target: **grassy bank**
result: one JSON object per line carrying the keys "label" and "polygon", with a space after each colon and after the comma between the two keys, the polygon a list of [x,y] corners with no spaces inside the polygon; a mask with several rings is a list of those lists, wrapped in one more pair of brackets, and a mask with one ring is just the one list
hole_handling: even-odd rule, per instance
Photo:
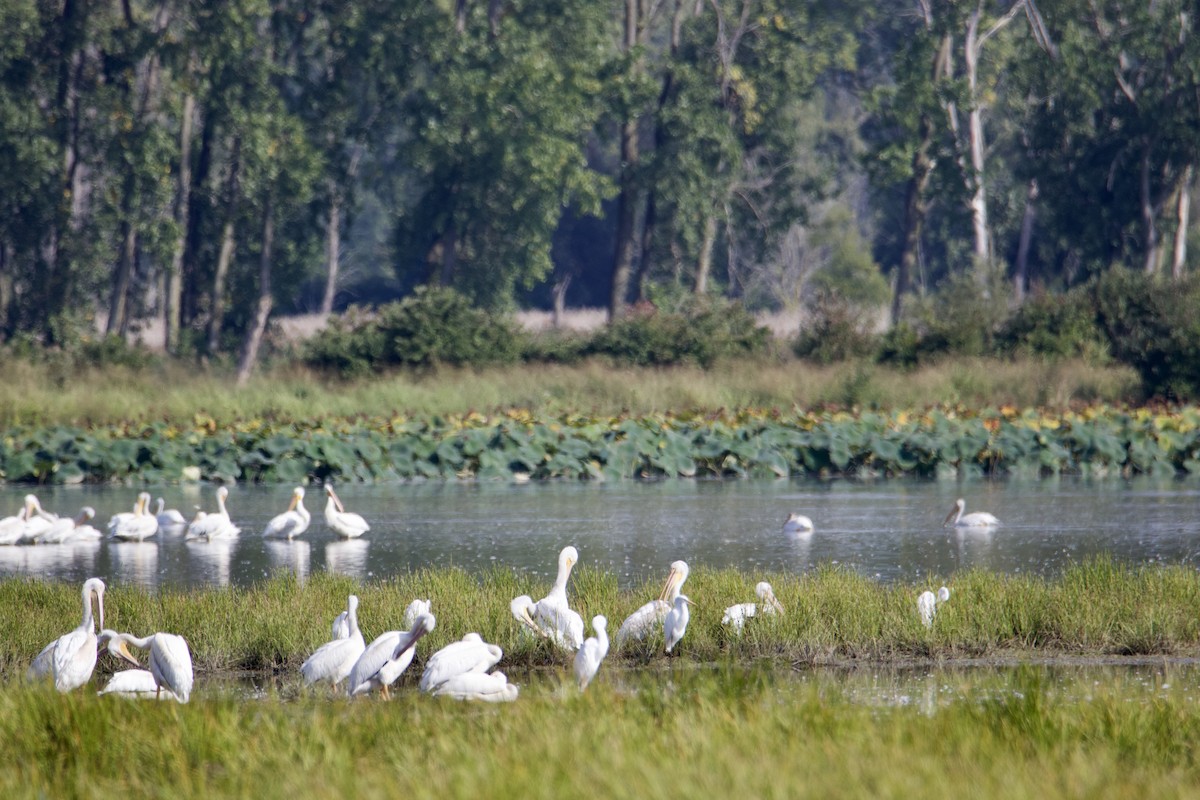
{"label": "grassy bank", "polygon": [[[1032,653],[1087,656],[1200,653],[1200,573],[1184,567],[1129,568],[1100,559],[1070,568],[1056,578],[1009,576],[974,569],[954,576],[951,600],[942,606],[931,631],[921,625],[916,610],[917,586],[883,585],[838,568],[825,567],[804,575],[751,575],[732,570],[694,569],[684,590],[696,604],[681,652],[691,662],[748,661],[819,664],[904,662],[913,660],[1019,656]],[[277,670],[294,677],[301,662],[329,637],[329,624],[352,592],[361,596],[360,623],[367,639],[400,626],[403,610],[412,598],[431,598],[438,628],[422,642],[418,659],[469,631],[477,631],[506,651],[503,665],[568,667],[571,658],[521,631],[509,612],[509,601],[520,593],[543,597],[550,585],[500,569],[476,578],[458,569],[437,569],[365,585],[320,573],[302,585],[286,574],[251,587],[152,593],[128,586],[110,586],[106,599],[107,626],[139,634],[164,629],[187,637],[199,673],[236,669]],[[11,579],[0,582],[0,607],[24,611],[0,616],[0,676],[14,680],[46,642],[79,624],[79,588],[71,585]],[[612,634],[626,617],[661,588],[650,583],[634,591],[618,591],[616,575],[583,568],[574,572],[568,589],[572,605],[588,620],[599,612],[609,617]],[[750,620],[742,637],[732,635],[719,624],[725,606],[754,600],[755,581],[769,579],[787,615]],[[609,658],[632,665],[662,662],[660,633],[643,643],[629,643]]]}
{"label": "grassy bank", "polygon": [[1182,690],[1133,701],[1113,686],[1089,686],[1087,700],[1061,693],[1029,674],[1000,696],[983,691],[926,715],[911,707],[871,707],[848,702],[836,689],[779,685],[778,673],[675,669],[668,674],[646,674],[622,687],[603,676],[584,696],[543,683],[526,687],[516,704],[481,708],[400,691],[392,701],[341,702],[310,694],[281,704],[272,696],[251,700],[230,695],[194,699],[188,706],[125,701],[22,687],[0,688],[0,745],[8,766],[0,774],[0,794],[7,798],[84,796],[277,798],[340,797],[776,797],[1001,797],[1008,798],[1188,796],[1199,781],[1200,709]]}

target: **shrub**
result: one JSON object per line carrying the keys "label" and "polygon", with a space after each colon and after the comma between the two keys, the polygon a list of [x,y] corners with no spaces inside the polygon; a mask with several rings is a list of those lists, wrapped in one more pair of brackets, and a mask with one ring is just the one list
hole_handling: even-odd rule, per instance
{"label": "shrub", "polygon": [[753,317],[740,304],[715,301],[701,301],[681,312],[665,312],[649,307],[635,309],[627,316],[598,331],[583,351],[589,355],[605,355],[621,362],[642,366],[659,366],[695,363],[707,369],[720,359],[765,353],[769,338],[769,329],[759,326]]}
{"label": "shrub", "polygon": [[1063,294],[1042,294],[1032,297],[1013,314],[1002,326],[996,337],[996,349],[1003,353],[1063,357],[1081,357],[1093,361],[1104,361],[1107,356],[1107,338],[1097,323],[1091,296],[1087,290],[1073,290]]}
{"label": "shrub", "polygon": [[797,357],[824,364],[869,356],[876,352],[879,339],[869,331],[869,323],[864,312],[857,310],[848,303],[832,296],[824,296],[814,307],[810,325],[801,331],[793,343],[793,351]]}

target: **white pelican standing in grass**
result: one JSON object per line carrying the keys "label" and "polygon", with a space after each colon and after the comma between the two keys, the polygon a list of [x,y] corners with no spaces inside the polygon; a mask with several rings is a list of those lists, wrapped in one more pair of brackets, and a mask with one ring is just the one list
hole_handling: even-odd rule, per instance
{"label": "white pelican standing in grass", "polygon": [[53,544],[96,540],[102,537],[101,532],[87,523],[95,517],[95,510],[89,506],[84,506],[75,518],[61,518],[54,522],[32,541],[39,544]]}
{"label": "white pelican standing in grass", "polygon": [[349,617],[347,611],[341,611],[334,619],[331,628],[331,640],[347,639],[350,635]]}
{"label": "white pelican standing in grass", "polygon": [[595,615],[592,620],[592,626],[596,635],[586,640],[577,653],[574,662],[574,671],[580,690],[584,691],[596,674],[601,663],[606,656],[609,648],[609,642],[607,634],[607,618],[602,615]]}
{"label": "white pelican standing in grass", "polygon": [[509,683],[503,671],[489,674],[480,672],[472,672],[455,675],[435,687],[431,692],[434,696],[443,696],[458,700],[468,700],[488,702],[511,702],[517,699],[520,689],[514,684]]}
{"label": "white pelican standing in grass", "polygon": [[673,607],[664,620],[665,653],[670,653],[674,647],[684,637],[690,618],[690,599],[685,595],[680,594],[675,597]]}
{"label": "white pelican standing in grass", "polygon": [[187,523],[181,512],[176,509],[165,509],[165,501],[163,497],[158,497],[155,515],[159,528],[162,532],[171,531],[183,528]]}
{"label": "white pelican standing in grass", "polygon": [[791,535],[802,535],[812,533],[814,529],[813,523],[810,518],[794,512],[790,513],[783,526],[783,533]]}
{"label": "white pelican standing in grass", "polygon": [[324,512],[326,523],[340,538],[356,538],[369,530],[369,526],[363,517],[356,513],[346,512],[332,485],[326,484],[325,489],[327,496],[327,501]]}
{"label": "white pelican standing in grass", "polygon": [[228,487],[222,486],[216,490],[216,497],[218,508],[217,513],[206,513],[200,510],[196,517],[189,525],[187,531],[187,539],[221,539],[237,537],[240,533],[240,528],[233,524],[225,505],[229,492]]}
{"label": "white pelican standing in grass", "polygon": [[570,609],[566,594],[566,586],[572,569],[578,560],[578,551],[572,546],[567,546],[560,552],[556,580],[551,590],[543,599],[532,605],[530,596],[524,595],[515,598],[510,604],[510,609],[516,618],[564,649],[575,651],[581,646],[584,636],[584,626],[582,618],[578,613]]}
{"label": "white pelican standing in grass", "polygon": [[[734,632],[739,634],[743,631],[746,620],[755,617],[760,608],[756,603],[743,603],[726,608],[721,623],[725,625],[731,625]],[[777,613],[783,615],[784,609],[775,596],[771,585],[765,581],[760,581],[755,588],[755,593],[761,602],[761,610],[764,614],[773,615]]]}
{"label": "white pelican standing in grass", "polygon": [[130,669],[114,673],[104,688],[98,691],[97,695],[105,695],[109,694],[120,697],[134,699],[151,699],[174,700],[178,701],[178,697],[170,690],[161,688],[150,671],[143,669]]}
{"label": "white pelican standing in grass", "polygon": [[192,661],[189,648],[184,637],[159,631],[146,637],[138,637],[128,633],[121,633],[111,630],[103,630],[100,637],[102,643],[107,645],[109,652],[140,668],[140,664],[127,648],[131,646],[149,650],[149,670],[157,688],[154,696],[160,697],[163,692],[169,692],[177,702],[186,704],[189,700],[194,680]]}
{"label": "white pelican standing in grass", "polygon": [[352,668],[347,685],[348,696],[355,696],[379,689],[385,698],[389,698],[389,688],[410,665],[415,655],[415,646],[420,639],[436,627],[436,621],[432,614],[426,613],[419,615],[409,631],[389,631],[376,638],[364,651]]}
{"label": "white pelican standing in grass", "polygon": [[935,615],[940,604],[948,600],[950,596],[950,591],[948,587],[942,586],[935,595],[932,591],[927,590],[921,593],[918,598],[918,613],[925,628],[931,628]]}
{"label": "white pelican standing in grass", "polygon": [[309,525],[311,516],[303,504],[304,488],[296,487],[293,491],[288,510],[270,520],[263,532],[263,536],[267,538],[278,538],[291,539],[303,533]]}
{"label": "white pelican standing in grass", "polygon": [[962,497],[955,501],[955,507],[945,519],[944,526],[981,528],[998,526],[1000,522],[995,516],[987,512],[974,512],[964,515],[965,501]]}
{"label": "white pelican standing in grass", "polygon": [[45,647],[34,660],[27,674],[29,680],[38,680],[52,675],[57,691],[65,693],[86,684],[91,677],[97,658],[97,640],[92,608],[92,600],[94,596],[97,603],[99,626],[104,627],[104,599],[105,583],[99,578],[90,578],[83,584],[82,595],[83,616],[81,624],[75,629],[55,640]]}
{"label": "white pelican standing in grass", "polygon": [[348,677],[354,665],[365,650],[364,638],[358,626],[357,617],[358,597],[352,594],[348,598],[347,617],[350,633],[345,639],[335,639],[321,646],[303,663],[301,671],[307,685],[327,679],[334,687]]}
{"label": "white pelican standing in grass", "polygon": [[142,491],[138,496],[134,506],[134,512],[127,516],[123,514],[116,515],[110,520],[108,528],[111,537],[124,540],[141,541],[155,535],[158,530],[158,519],[148,512],[148,505],[150,501],[150,494]]}
{"label": "white pelican standing in grass", "polygon": [[625,619],[617,632],[616,643],[618,647],[628,638],[643,639],[665,619],[688,576],[689,568],[686,562],[680,560],[672,563],[666,582],[658,598],[642,606]]}
{"label": "white pelican standing in grass", "polygon": [[411,630],[415,624],[418,617],[424,614],[431,614],[431,600],[427,599],[414,599],[406,608],[404,614],[404,624],[407,629]]}
{"label": "white pelican standing in grass", "polygon": [[451,678],[467,673],[485,673],[499,662],[503,654],[502,649],[496,645],[486,643],[478,633],[471,632],[465,635],[462,640],[449,644],[433,654],[427,662],[419,684],[419,690],[426,692],[431,692]]}

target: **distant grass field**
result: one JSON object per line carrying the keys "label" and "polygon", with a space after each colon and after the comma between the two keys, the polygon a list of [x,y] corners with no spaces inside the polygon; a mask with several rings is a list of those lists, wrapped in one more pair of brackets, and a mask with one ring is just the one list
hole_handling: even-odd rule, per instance
{"label": "distant grass field", "polygon": [[221,423],[260,418],[291,419],[450,413],[522,408],[538,413],[635,414],[745,408],[839,407],[920,408],[938,404],[1064,408],[1081,403],[1127,403],[1138,399],[1138,381],[1131,369],[1095,366],[1078,361],[1055,362],[959,359],[909,372],[862,362],[820,368],[790,359],[727,364],[706,372],[697,368],[634,369],[594,362],[573,366],[518,366],[480,370],[444,369],[426,373],[394,373],[353,381],[333,379],[298,367],[277,367],[255,377],[245,387],[236,388],[227,369],[168,362],[137,369],[126,367],[73,369],[10,358],[1,365],[6,379],[0,383],[0,426],[188,421],[200,413]]}

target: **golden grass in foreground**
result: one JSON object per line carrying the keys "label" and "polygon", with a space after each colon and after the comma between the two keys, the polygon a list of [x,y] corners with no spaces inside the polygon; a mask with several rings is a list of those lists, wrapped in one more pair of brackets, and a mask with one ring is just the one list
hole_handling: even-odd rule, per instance
{"label": "golden grass in foreground", "polygon": [[696,368],[647,369],[615,368],[596,362],[573,366],[519,366],[481,370],[444,369],[428,374],[396,373],[355,381],[332,380],[298,367],[279,368],[252,379],[246,387],[235,389],[231,374],[172,362],[141,370],[121,368],[67,372],[12,359],[3,365],[5,380],[0,383],[0,425],[96,424],[160,420],[189,421],[199,412],[223,422],[265,417],[304,419],[321,416],[461,413],[518,407],[544,413],[578,412],[602,415],[752,407],[813,407],[827,404],[906,408],[953,402],[973,406],[1006,404],[1058,408],[1081,402],[1127,402],[1137,398],[1137,377],[1127,368],[1091,366],[1086,363],[961,359],[909,372],[864,363],[818,367],[790,360],[728,364],[706,372]]}

